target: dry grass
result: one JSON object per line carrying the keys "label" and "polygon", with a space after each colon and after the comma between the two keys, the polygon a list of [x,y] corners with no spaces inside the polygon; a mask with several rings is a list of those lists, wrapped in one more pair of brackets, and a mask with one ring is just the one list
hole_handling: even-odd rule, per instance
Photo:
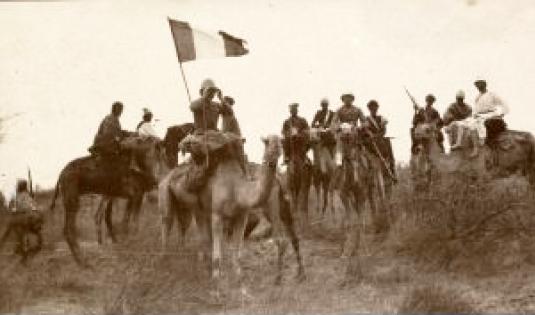
{"label": "dry grass", "polygon": [[[339,287],[344,278],[344,268],[339,259],[344,234],[328,219],[315,224],[309,236],[301,242],[307,278],[304,283],[294,282],[295,266],[293,253],[290,249],[285,261],[283,286],[273,286],[276,268],[276,250],[270,242],[247,242],[243,260],[244,278],[254,300],[241,301],[229,264],[225,266],[223,290],[225,299],[215,302],[211,293],[215,285],[210,280],[207,264],[196,261],[198,242],[194,232],[189,234],[186,248],[177,251],[174,237],[164,256],[160,251],[160,220],[154,200],[148,198],[143,209],[139,233],[127,237],[120,235],[120,244],[99,247],[94,244],[95,230],[92,217],[97,201],[90,198],[84,198],[79,216],[79,233],[87,258],[95,270],[79,270],[63,244],[63,212],[61,205],[45,219],[45,249],[26,267],[21,267],[11,255],[12,243],[3,248],[0,273],[0,313],[25,311],[29,313],[48,308],[86,314],[153,314],[174,313],[193,314],[245,312],[259,314],[292,313],[337,313],[360,312],[419,313],[470,313],[484,311],[518,312],[535,309],[535,305],[506,302],[506,288],[522,293],[522,298],[534,292],[531,267],[535,260],[534,236],[531,230],[535,223],[533,196],[525,191],[525,183],[516,177],[491,186],[463,179],[448,179],[425,195],[413,197],[406,169],[400,169],[401,180],[393,192],[391,212],[392,226],[383,242],[374,242],[371,233],[362,237],[367,249],[362,251],[363,279],[352,287]],[[38,202],[46,207],[50,199],[50,192],[40,192]],[[120,209],[114,216],[116,223],[121,219]],[[522,276],[512,277],[521,270]],[[506,306],[498,309],[499,302]]]}

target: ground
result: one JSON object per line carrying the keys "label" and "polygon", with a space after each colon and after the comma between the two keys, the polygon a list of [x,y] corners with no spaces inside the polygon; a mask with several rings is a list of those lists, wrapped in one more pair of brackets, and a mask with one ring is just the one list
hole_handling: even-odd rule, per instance
{"label": "ground", "polygon": [[[363,277],[347,285],[342,285],[345,275],[345,266],[340,257],[343,236],[337,220],[341,219],[341,209],[323,219],[315,213],[310,235],[301,240],[307,279],[298,283],[294,278],[296,265],[291,249],[286,258],[283,284],[274,286],[276,250],[271,240],[246,241],[243,262],[246,284],[251,298],[242,298],[232,277],[232,270],[227,263],[224,270],[223,298],[217,301],[211,293],[213,288],[207,265],[197,261],[198,238],[194,227],[189,231],[185,248],[178,250],[174,236],[166,251],[160,251],[160,219],[155,202],[145,201],[139,232],[127,237],[122,236],[118,244],[97,245],[92,217],[96,203],[85,197],[79,218],[80,236],[85,255],[94,268],[87,270],[78,269],[62,238],[63,210],[60,206],[52,213],[48,213],[45,230],[46,242],[45,249],[26,266],[21,265],[13,254],[13,242],[3,248],[0,263],[0,313],[51,314],[122,314],[179,313],[190,314],[223,313],[275,314],[286,313],[414,313],[421,312],[480,313],[522,313],[535,311],[535,260],[529,251],[533,238],[528,234],[517,236],[501,235],[499,240],[481,241],[498,230],[489,228],[470,239],[434,239],[432,235],[410,228],[409,219],[398,219],[388,235],[381,242],[374,238],[369,230],[365,231],[361,251]],[[391,210],[400,212],[405,206],[399,198],[405,188],[401,186],[395,194]],[[49,195],[41,197],[39,201],[43,206],[49,203]],[[484,255],[476,251],[484,247]],[[115,218],[120,219],[119,209]]]}

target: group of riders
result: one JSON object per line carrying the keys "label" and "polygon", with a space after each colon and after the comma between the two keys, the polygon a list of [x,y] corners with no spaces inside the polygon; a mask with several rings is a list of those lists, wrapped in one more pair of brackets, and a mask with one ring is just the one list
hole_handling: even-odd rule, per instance
{"label": "group of riders", "polygon": [[[335,111],[329,110],[329,101],[323,98],[320,103],[321,108],[315,114],[310,125],[305,118],[298,115],[299,104],[293,103],[289,105],[290,117],[284,121],[282,129],[283,147],[283,164],[287,164],[294,155],[308,161],[306,155],[311,146],[305,145],[296,150],[291,144],[293,138],[308,139],[312,127],[322,132],[322,142],[335,162],[340,163],[337,154],[340,149],[337,144],[338,134],[342,128],[350,128],[364,144],[372,142],[373,146],[362,145],[366,148],[372,148],[371,153],[380,157],[384,168],[388,170],[395,182],[395,163],[389,138],[385,137],[388,120],[379,114],[379,104],[375,99],[367,102],[368,116],[354,104],[355,98],[352,93],[341,94],[342,105]],[[201,83],[200,97],[191,103],[190,108],[193,114],[193,131],[180,144],[181,149],[190,153],[191,157],[187,183],[188,190],[195,191],[205,183],[221,154],[231,155],[238,160],[243,172],[247,175],[247,160],[243,148],[244,139],[233,109],[234,99],[228,96],[223,96],[222,92],[210,78]],[[437,141],[444,151],[442,130],[450,128],[456,124],[459,128],[450,150],[459,148],[464,133],[469,133],[473,140],[481,143],[492,140],[496,135],[495,131],[487,133],[486,129],[489,121],[497,122],[498,130],[505,130],[504,115],[508,113],[508,108],[500,98],[487,90],[486,80],[478,79],[474,83],[479,92],[473,108],[466,104],[464,91],[459,91],[456,95],[456,101],[450,105],[442,117],[434,106],[436,99],[431,93],[425,97],[425,107],[419,107],[412,97],[415,109],[411,131],[412,153],[417,154],[420,147],[413,133],[419,124],[429,124],[435,127]],[[123,105],[120,101],[112,104],[111,113],[103,119],[94,138],[93,144],[89,149],[96,166],[107,173],[109,186],[119,186],[121,178],[127,172],[137,172],[149,187],[153,187],[158,183],[152,172],[139,167],[129,159],[124,158],[121,142],[125,137],[135,136],[144,139],[160,139],[154,129],[152,113],[146,108],[136,131],[132,132],[122,129],[119,119],[123,111]],[[39,211],[28,190],[28,182],[20,179],[17,184],[16,197],[9,208],[17,216],[23,218],[21,222],[41,224],[43,218],[35,214]],[[25,242],[20,238],[18,251],[22,250]],[[471,155],[477,155],[478,146],[476,144]],[[220,116],[222,120],[222,129],[217,129]]]}

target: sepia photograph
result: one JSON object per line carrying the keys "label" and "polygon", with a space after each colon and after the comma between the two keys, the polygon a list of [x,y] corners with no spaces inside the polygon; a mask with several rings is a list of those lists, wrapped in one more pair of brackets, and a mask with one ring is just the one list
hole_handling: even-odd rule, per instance
{"label": "sepia photograph", "polygon": [[532,98],[535,92],[535,1],[529,0],[7,0],[0,0],[0,314],[78,314],[83,315],[156,314],[535,314],[535,125]]}

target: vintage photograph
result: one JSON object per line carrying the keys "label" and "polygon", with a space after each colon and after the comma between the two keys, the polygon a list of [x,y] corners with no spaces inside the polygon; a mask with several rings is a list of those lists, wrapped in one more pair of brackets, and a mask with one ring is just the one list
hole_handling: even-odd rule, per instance
{"label": "vintage photograph", "polygon": [[531,0],[150,0],[0,1],[0,314],[516,314],[535,313],[535,129],[534,125],[535,49],[535,3]]}

